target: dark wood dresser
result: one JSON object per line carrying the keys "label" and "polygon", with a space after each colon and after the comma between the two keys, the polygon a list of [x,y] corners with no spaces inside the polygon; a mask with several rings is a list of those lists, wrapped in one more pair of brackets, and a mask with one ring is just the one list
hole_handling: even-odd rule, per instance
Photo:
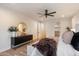
{"label": "dark wood dresser", "polygon": [[20,46],[24,44],[25,44],[33,39],[33,35],[25,35],[27,36],[23,36],[11,37],[11,48],[19,47]]}

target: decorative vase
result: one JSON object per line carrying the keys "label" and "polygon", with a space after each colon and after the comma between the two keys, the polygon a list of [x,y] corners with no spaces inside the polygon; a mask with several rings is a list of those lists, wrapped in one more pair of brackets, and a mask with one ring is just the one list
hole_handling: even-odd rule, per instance
{"label": "decorative vase", "polygon": [[12,37],[16,37],[16,32],[12,32]]}

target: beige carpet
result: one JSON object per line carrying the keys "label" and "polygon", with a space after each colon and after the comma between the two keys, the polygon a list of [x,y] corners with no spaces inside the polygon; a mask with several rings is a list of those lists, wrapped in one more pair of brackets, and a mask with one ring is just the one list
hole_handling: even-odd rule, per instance
{"label": "beige carpet", "polygon": [[27,45],[24,45],[15,49],[10,49],[6,51],[0,53],[0,56],[26,56],[27,55],[26,48],[27,50]]}
{"label": "beige carpet", "polygon": [[27,45],[29,45],[37,41],[38,40],[32,40],[25,45],[23,45],[19,47],[14,49],[10,49],[6,51],[0,53],[0,56],[27,56]]}

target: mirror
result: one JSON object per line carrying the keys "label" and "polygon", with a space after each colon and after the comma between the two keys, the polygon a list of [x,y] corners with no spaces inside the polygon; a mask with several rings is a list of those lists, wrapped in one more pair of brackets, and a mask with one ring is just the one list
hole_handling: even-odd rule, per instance
{"label": "mirror", "polygon": [[18,30],[18,35],[21,36],[27,35],[26,34],[26,24],[23,22],[19,23],[19,25],[17,26]]}

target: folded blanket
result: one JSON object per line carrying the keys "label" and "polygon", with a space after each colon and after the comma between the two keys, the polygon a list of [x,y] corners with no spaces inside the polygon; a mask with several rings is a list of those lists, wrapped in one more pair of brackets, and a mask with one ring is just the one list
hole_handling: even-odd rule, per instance
{"label": "folded blanket", "polygon": [[76,33],[75,33],[72,39],[71,44],[75,50],[79,51],[79,32],[78,32]]}
{"label": "folded blanket", "polygon": [[45,56],[56,56],[56,51],[57,49],[56,48],[57,44],[56,43],[53,39],[45,38],[43,39],[42,39],[37,43],[32,45],[35,47],[39,50],[39,52]]}

